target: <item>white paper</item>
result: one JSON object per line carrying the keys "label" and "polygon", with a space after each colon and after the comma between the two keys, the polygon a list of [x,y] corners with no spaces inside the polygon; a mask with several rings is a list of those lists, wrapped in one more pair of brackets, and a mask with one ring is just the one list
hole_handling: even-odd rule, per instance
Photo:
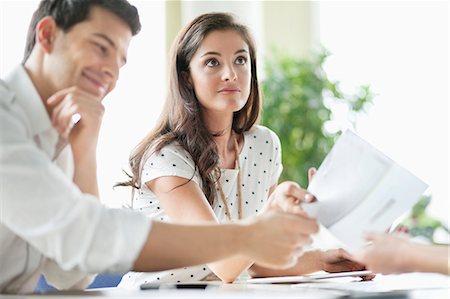
{"label": "white paper", "polygon": [[340,272],[334,273],[327,273],[325,272],[317,274],[313,274],[298,276],[290,276],[272,277],[256,278],[248,279],[247,283],[261,284],[272,283],[300,283],[311,282],[319,280],[324,280],[338,278],[342,278],[357,277],[364,276],[372,274],[372,272],[367,270],[361,271]]}
{"label": "white paper", "polygon": [[450,298],[448,297],[450,286],[450,277],[445,275],[432,273],[405,273],[407,274],[391,275],[386,275],[378,274],[373,281],[362,281],[355,283],[344,283],[327,280],[322,280],[314,283],[296,284],[291,287],[296,288],[315,288],[332,289],[365,293],[382,293],[400,290],[406,290],[410,291],[415,290],[422,290],[439,289],[444,290],[447,296],[443,297],[426,296],[420,297],[421,298]]}
{"label": "white paper", "polygon": [[362,237],[364,232],[384,232],[389,228],[393,221],[413,206],[428,186],[421,180],[403,168],[351,131],[346,131],[337,141],[334,146],[321,165],[309,186],[308,191],[316,196],[318,202],[303,206],[307,213],[314,217],[342,242],[344,248],[350,251],[355,250],[366,244]]}

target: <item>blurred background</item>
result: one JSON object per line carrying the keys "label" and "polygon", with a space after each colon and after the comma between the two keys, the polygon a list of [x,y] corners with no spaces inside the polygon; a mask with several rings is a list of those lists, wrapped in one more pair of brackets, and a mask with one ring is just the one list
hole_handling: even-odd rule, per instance
{"label": "blurred background", "polygon": [[[402,223],[412,232],[435,242],[448,242],[449,205],[449,5],[447,1],[205,1],[136,1],[131,1],[139,10],[143,29],[130,45],[128,63],[123,69],[117,87],[105,100],[106,111],[98,150],[101,199],[107,206],[118,207],[131,199],[131,191],[124,188],[112,188],[113,184],[126,178],[121,169],[128,170],[128,157],[131,150],[154,125],[162,106],[165,94],[167,53],[174,38],[181,27],[201,13],[212,11],[232,12],[249,26],[256,40],[258,49],[259,74],[264,92],[264,109],[262,122],[279,134],[283,147],[284,179],[293,179],[307,187],[306,169],[312,166],[318,167],[340,132],[350,128],[394,160],[418,176],[430,185],[421,201]],[[29,21],[38,1],[0,0],[0,77],[4,76],[21,60]]]}

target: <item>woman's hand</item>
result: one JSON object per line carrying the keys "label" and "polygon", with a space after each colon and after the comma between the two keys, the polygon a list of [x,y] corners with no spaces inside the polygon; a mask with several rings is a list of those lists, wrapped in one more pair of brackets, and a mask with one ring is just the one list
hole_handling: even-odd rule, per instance
{"label": "woman's hand", "polygon": [[301,203],[307,203],[315,201],[315,197],[300,187],[297,183],[291,181],[287,181],[280,184],[274,189],[269,198],[265,210],[276,210],[290,213],[299,214],[305,214],[301,207]]}
{"label": "woman's hand", "polygon": [[[268,200],[268,204],[266,206],[266,210],[279,210],[290,213],[301,214],[305,214],[301,206],[302,203],[310,203],[316,201],[316,198],[306,190],[301,188],[297,183],[291,181],[287,181],[271,188],[270,196]],[[314,168],[310,168],[308,171],[308,175],[309,183],[315,175],[316,169]]]}
{"label": "woman's hand", "polygon": [[[319,269],[331,273],[353,271],[357,271],[366,270],[365,265],[355,261],[350,254],[346,251],[342,249],[332,249],[325,251],[320,251],[319,258]],[[372,280],[375,276],[373,273],[372,275],[360,276],[364,280]]]}

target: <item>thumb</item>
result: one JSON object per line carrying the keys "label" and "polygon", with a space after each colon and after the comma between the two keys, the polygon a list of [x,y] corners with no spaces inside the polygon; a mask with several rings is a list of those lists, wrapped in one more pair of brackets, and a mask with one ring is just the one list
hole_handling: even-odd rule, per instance
{"label": "thumb", "polygon": [[58,91],[49,97],[46,102],[50,106],[54,106],[60,103],[66,96],[68,94],[75,88],[73,86],[65,89],[63,89]]}
{"label": "thumb", "polygon": [[312,167],[308,169],[308,180],[309,184],[311,182],[315,175],[317,170],[315,169],[317,168]]}

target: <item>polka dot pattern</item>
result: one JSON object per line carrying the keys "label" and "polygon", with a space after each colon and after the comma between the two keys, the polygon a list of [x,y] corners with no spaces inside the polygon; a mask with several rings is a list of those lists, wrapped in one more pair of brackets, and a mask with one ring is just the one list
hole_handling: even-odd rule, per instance
{"label": "polka dot pattern", "polygon": [[[278,137],[270,130],[261,126],[255,126],[251,131],[244,133],[244,144],[240,156],[242,187],[241,185],[243,214],[244,218],[254,215],[263,209],[268,197],[268,191],[272,185],[276,184],[282,171],[280,144]],[[135,192],[134,207],[152,219],[160,221],[170,221],[160,204],[158,198],[145,186],[146,182],[162,176],[177,176],[194,180],[201,188],[201,180],[195,171],[195,167],[191,158],[178,144],[173,143],[163,148],[159,153],[150,156],[143,167],[142,176],[142,184],[140,192]],[[119,286],[132,287],[137,287],[145,281],[162,283],[185,282],[199,281],[213,272],[205,265],[167,271],[151,273],[143,273],[129,272],[122,280]],[[238,208],[237,169],[222,169],[221,176],[221,181],[225,195],[229,204],[229,208],[232,219],[238,219]],[[219,199],[215,199],[212,208],[219,221],[223,223],[228,222],[223,202]]]}

